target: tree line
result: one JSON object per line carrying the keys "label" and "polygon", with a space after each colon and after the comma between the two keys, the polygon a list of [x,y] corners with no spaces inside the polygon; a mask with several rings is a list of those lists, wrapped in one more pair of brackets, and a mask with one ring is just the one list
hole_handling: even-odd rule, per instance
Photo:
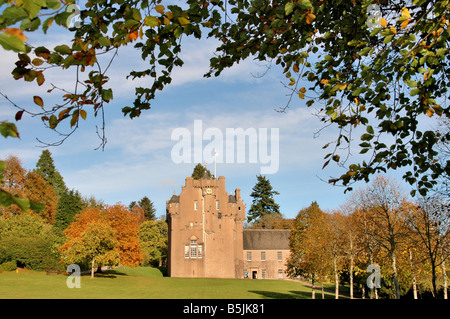
{"label": "tree line", "polygon": [[[408,294],[413,298],[423,298],[429,295],[435,298],[447,298],[447,276],[446,261],[450,254],[449,235],[450,218],[448,201],[437,194],[412,201],[401,191],[401,187],[394,179],[379,175],[370,185],[354,191],[340,208],[329,212],[322,211],[316,202],[299,211],[293,222],[290,239],[291,254],[287,264],[290,277],[299,277],[311,280],[313,288],[312,295],[314,299],[316,284],[330,280],[334,281],[336,298],[339,296],[339,284],[344,283],[349,285],[351,298],[357,297],[384,298],[399,298]],[[379,267],[381,284],[379,288],[367,284],[367,279],[370,273],[367,271],[370,264]]]}
{"label": "tree line", "polygon": [[79,191],[67,187],[61,175],[56,168],[50,152],[44,149],[34,169],[28,171],[23,167],[19,158],[10,155],[4,162],[2,169],[2,191],[11,196],[39,203],[39,209],[26,209],[15,203],[0,206],[0,270],[14,270],[17,266],[35,270],[53,270],[64,271],[68,264],[77,263],[84,269],[90,269],[93,276],[94,269],[102,266],[119,264],[132,266],[143,265],[163,266],[167,257],[167,225],[165,221],[156,219],[153,202],[146,196],[137,202],[133,201],[128,207],[120,203],[113,205],[107,205],[93,196],[82,196]]}

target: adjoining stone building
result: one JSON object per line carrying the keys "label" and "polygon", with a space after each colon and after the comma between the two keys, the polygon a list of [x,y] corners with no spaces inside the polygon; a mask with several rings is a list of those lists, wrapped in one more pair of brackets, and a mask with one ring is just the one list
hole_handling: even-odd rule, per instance
{"label": "adjoining stone building", "polygon": [[179,195],[174,194],[166,203],[166,207],[169,238],[168,263],[168,275],[174,277],[243,278],[247,276],[251,278],[274,279],[284,278],[285,266],[289,251],[288,242],[289,230],[243,230],[243,224],[246,218],[245,211],[246,207],[241,198],[241,192],[238,187],[232,196],[226,192],[224,176],[217,178],[205,176],[201,179],[195,180],[191,177],[187,177]]}

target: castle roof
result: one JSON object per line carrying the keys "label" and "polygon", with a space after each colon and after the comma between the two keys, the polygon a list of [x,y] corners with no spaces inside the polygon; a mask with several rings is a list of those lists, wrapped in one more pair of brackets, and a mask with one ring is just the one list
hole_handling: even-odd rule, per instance
{"label": "castle roof", "polygon": [[243,250],[289,250],[289,240],[290,230],[272,229],[243,229]]}

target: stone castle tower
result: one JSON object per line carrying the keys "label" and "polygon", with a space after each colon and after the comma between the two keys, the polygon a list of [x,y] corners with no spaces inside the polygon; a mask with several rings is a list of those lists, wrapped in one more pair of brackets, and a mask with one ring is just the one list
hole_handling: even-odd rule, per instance
{"label": "stone castle tower", "polygon": [[205,176],[201,179],[195,180],[191,177],[187,177],[179,195],[174,195],[166,203],[169,238],[168,267],[168,275],[172,277],[205,277],[228,278],[243,278],[244,274],[243,247],[243,224],[245,220],[245,205],[241,199],[240,188],[235,189],[235,195],[228,195],[225,186],[225,177],[221,176],[217,178]]}

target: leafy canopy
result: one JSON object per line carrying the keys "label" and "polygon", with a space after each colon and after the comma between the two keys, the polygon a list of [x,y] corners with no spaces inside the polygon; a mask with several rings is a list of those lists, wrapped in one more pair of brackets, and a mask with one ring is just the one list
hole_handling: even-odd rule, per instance
{"label": "leafy canopy", "polygon": [[[128,79],[147,78],[151,80],[148,87],[136,87],[134,103],[123,107],[123,114],[132,118],[140,116],[141,112],[148,109],[157,92],[171,83],[173,69],[184,65],[180,55],[185,37],[211,37],[220,40],[216,53],[210,60],[210,70],[205,76],[219,76],[223,70],[248,58],[279,64],[288,80],[289,100],[282,110],[286,111],[295,97],[306,102],[307,106],[318,105],[319,115],[325,126],[332,125],[340,129],[336,139],[323,147],[335,146],[325,157],[324,168],[332,161],[345,168],[345,174],[329,179],[330,183],[348,186],[355,181],[368,180],[371,175],[393,169],[406,168],[403,178],[423,194],[436,185],[436,178],[449,168],[449,161],[437,161],[436,142],[440,140],[447,144],[450,134],[441,134],[421,124],[428,118],[449,117],[446,97],[449,85],[448,49],[450,4],[447,0],[377,1],[351,0],[284,0],[276,1],[254,0],[187,0],[171,5],[159,0],[88,0],[80,14],[81,23],[68,30],[74,34],[70,44],[60,44],[53,48],[27,43],[25,33],[41,29],[46,32],[52,24],[67,26],[72,10],[67,10],[73,2],[62,3],[56,0],[22,0],[18,1],[0,1],[3,10],[0,16],[0,45],[5,49],[19,52],[16,66],[12,72],[13,78],[43,85],[47,68],[76,69],[76,85],[72,92],[63,91],[64,104],[47,108],[41,96],[33,96],[34,103],[43,109],[38,114],[49,128],[55,129],[65,120],[74,131],[89,113],[104,115],[104,105],[113,100],[113,91],[108,86],[108,71],[120,47],[132,45],[149,65],[143,70],[130,70]],[[347,163],[354,142],[363,159],[357,163]],[[351,135],[358,126],[365,130],[358,139]],[[99,55],[109,55],[110,59],[104,66],[99,63]],[[27,110],[21,108],[15,118],[19,120]],[[8,128],[3,124],[1,133]]]}

